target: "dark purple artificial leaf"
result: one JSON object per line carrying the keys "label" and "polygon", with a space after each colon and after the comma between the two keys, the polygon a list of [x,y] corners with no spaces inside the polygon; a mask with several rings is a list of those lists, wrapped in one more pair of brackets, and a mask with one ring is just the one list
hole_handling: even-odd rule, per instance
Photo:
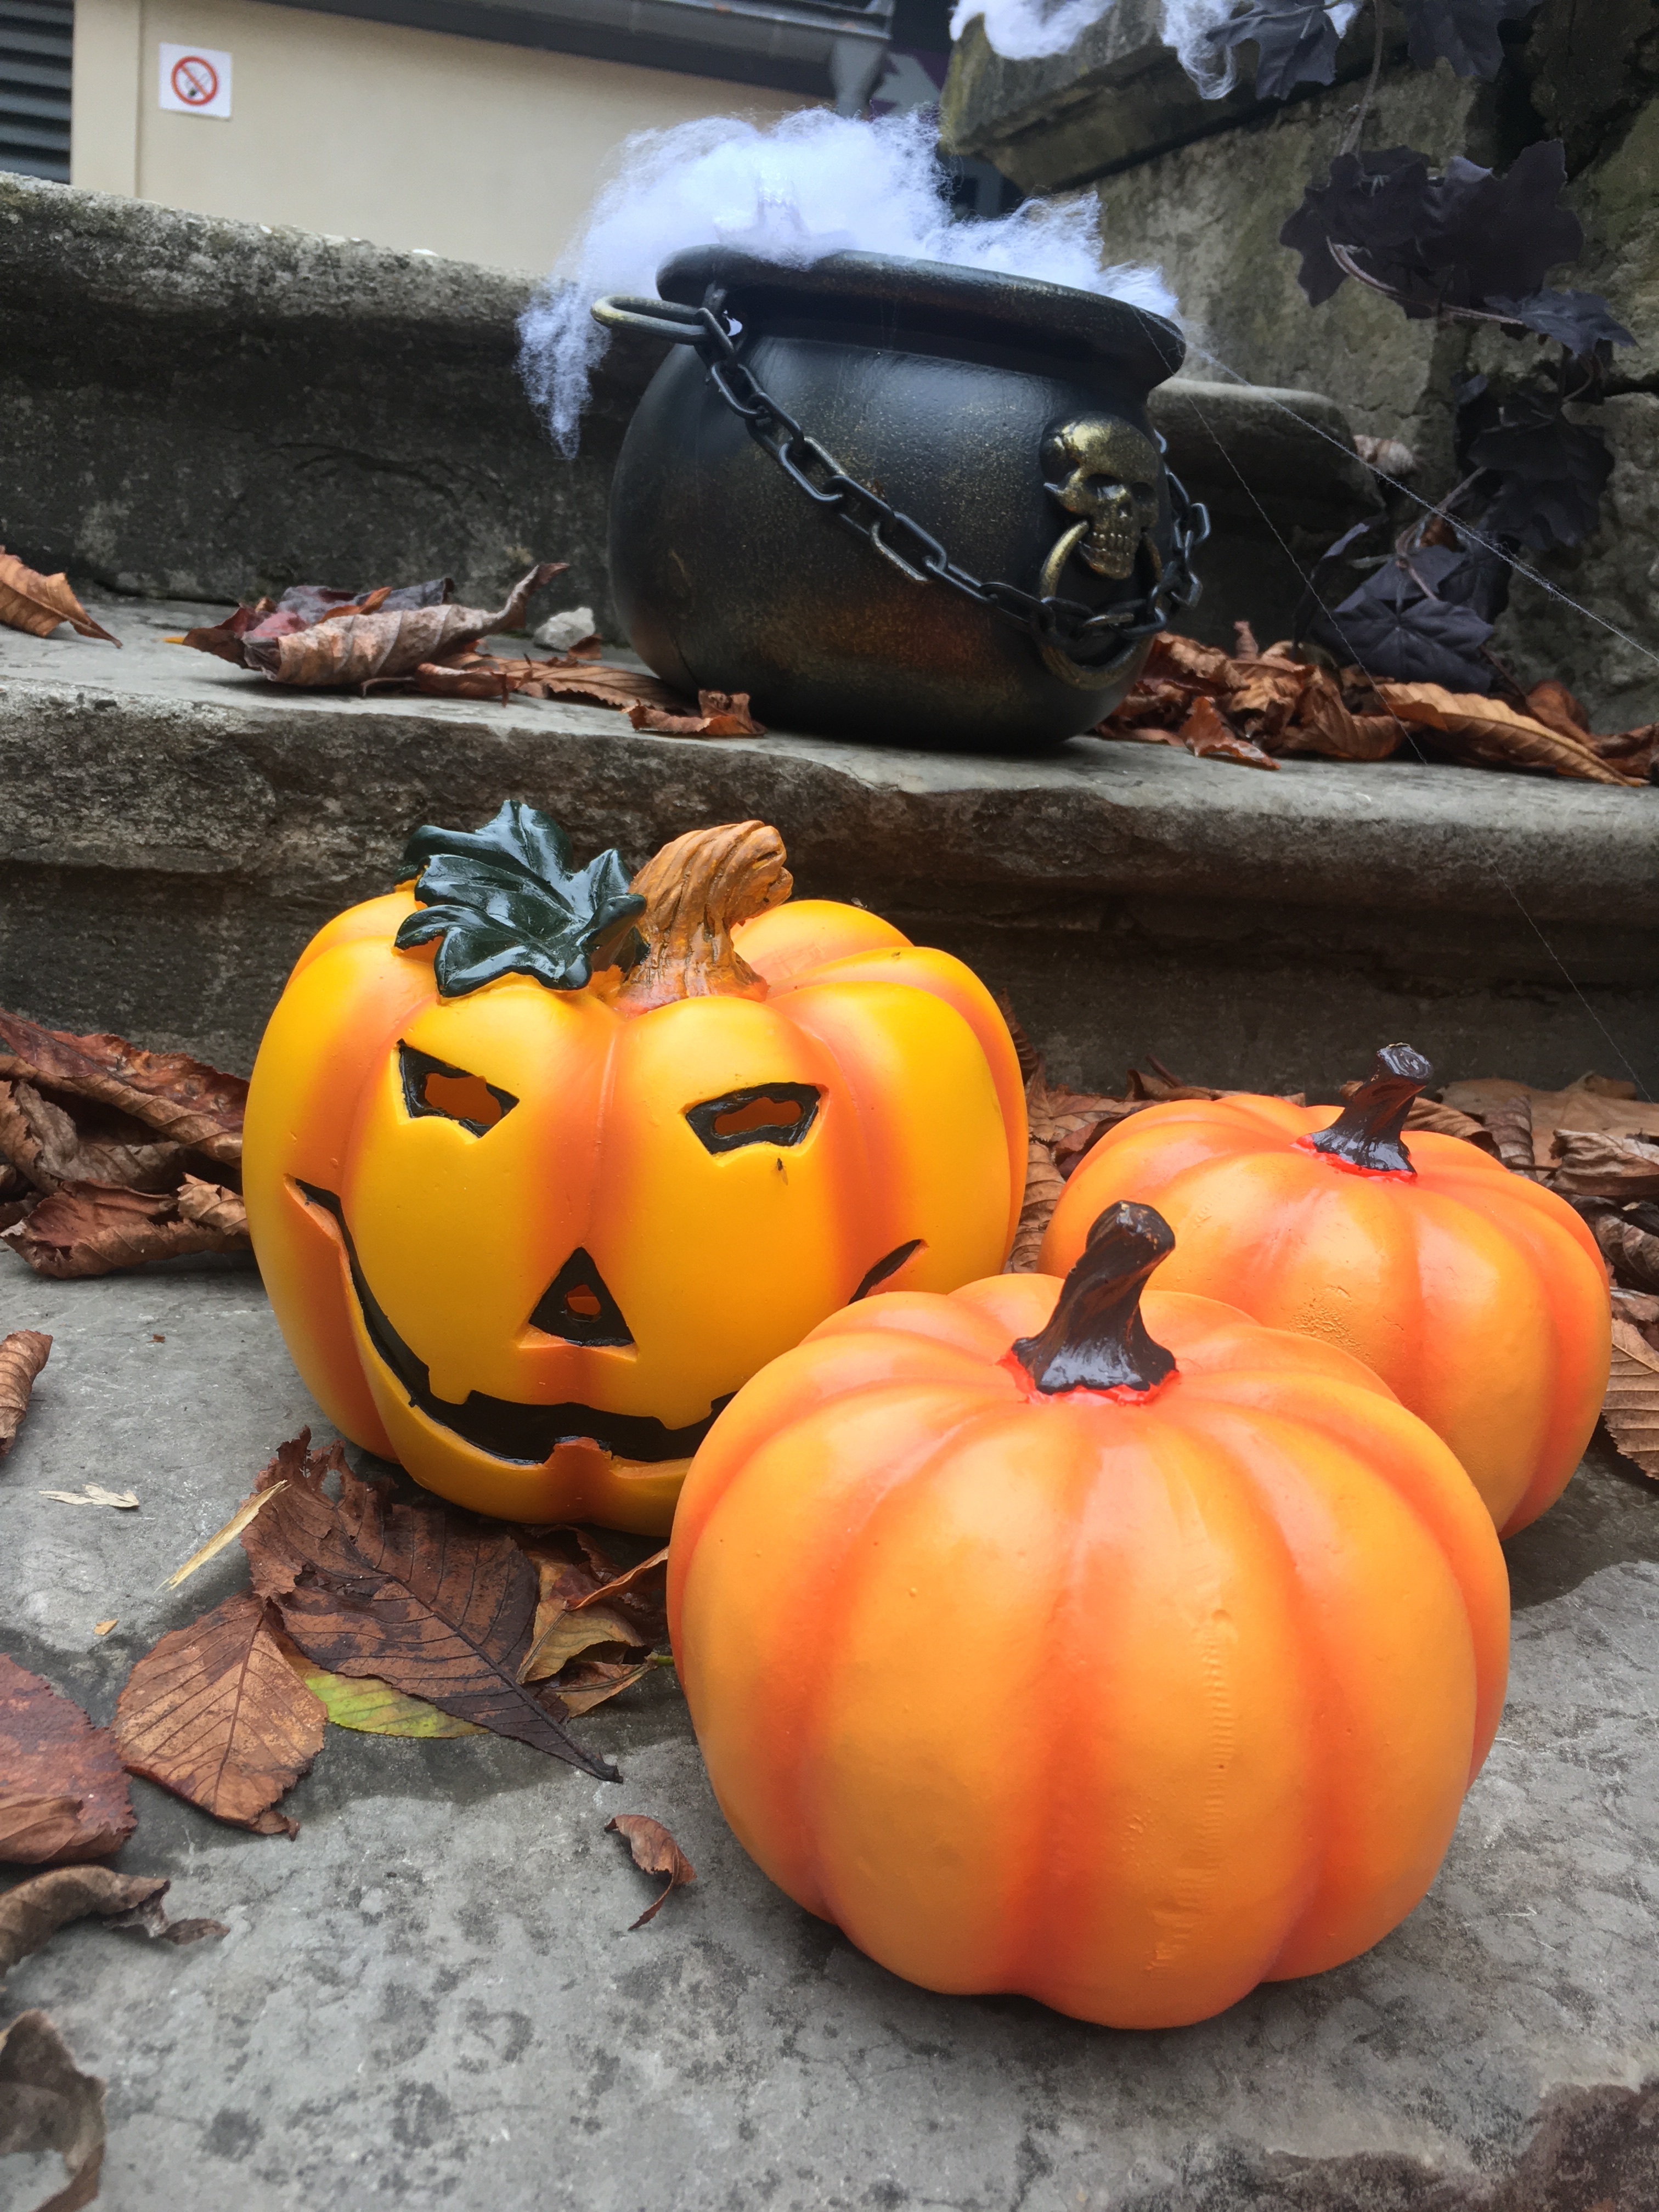
{"label": "dark purple artificial leaf", "polygon": [[1576,356],[1590,358],[1599,345],[1628,345],[1635,343],[1632,334],[1614,319],[1604,297],[1596,294],[1544,289],[1522,300],[1494,295],[1486,301],[1489,310],[1562,343]]}
{"label": "dark purple artificial leaf", "polygon": [[1298,83],[1332,84],[1340,35],[1332,18],[1339,0],[1260,0],[1243,12],[1215,27],[1209,35],[1215,48],[1224,51],[1253,40],[1259,49],[1254,88],[1260,98],[1284,100]]}
{"label": "dark purple artificial leaf", "polygon": [[1599,527],[1601,499],[1613,467],[1612,456],[1601,434],[1566,421],[1556,393],[1525,389],[1500,401],[1496,421],[1473,438],[1468,449],[1470,464],[1498,476],[1498,489],[1483,518],[1483,535],[1510,538],[1538,551],[1578,544]]}
{"label": "dark purple artificial leaf", "polygon": [[1487,307],[1493,295],[1517,303],[1538,294],[1550,270],[1582,252],[1584,234],[1577,216],[1556,204],[1566,175],[1560,143],[1542,140],[1523,149],[1504,177],[1455,155],[1441,177],[1431,174],[1425,157],[1403,148],[1335,158],[1326,185],[1308,187],[1302,206],[1281,230],[1280,240],[1304,255],[1299,282],[1314,305],[1331,296],[1346,275],[1330,253],[1333,242],[1346,248],[1367,273],[1395,295],[1409,317],[1427,319],[1446,307],[1502,312]]}
{"label": "dark purple artificial leaf", "polygon": [[1343,653],[1370,676],[1393,681],[1434,683],[1455,692],[1489,691],[1493,671],[1480,653],[1493,628],[1468,606],[1430,595],[1406,568],[1391,562],[1379,570],[1336,609],[1328,623]]}
{"label": "dark purple artificial leaf", "polygon": [[1492,80],[1502,64],[1503,50],[1498,31],[1499,22],[1531,14],[1540,0],[1400,0],[1407,22],[1409,60],[1419,68],[1431,69],[1438,58],[1448,58],[1458,76]]}

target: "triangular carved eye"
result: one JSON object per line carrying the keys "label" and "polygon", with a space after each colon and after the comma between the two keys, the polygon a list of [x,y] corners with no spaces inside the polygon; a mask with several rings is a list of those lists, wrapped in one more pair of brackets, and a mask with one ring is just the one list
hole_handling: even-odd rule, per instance
{"label": "triangular carved eye", "polygon": [[476,1135],[483,1136],[520,1103],[514,1095],[400,1042],[398,1048],[400,1073],[405,1105],[411,1118],[435,1115],[454,1121]]}
{"label": "triangular carved eye", "polygon": [[621,1347],[632,1346],[635,1341],[613,1296],[590,1255],[580,1246],[568,1258],[530,1316],[531,1326],[544,1334],[578,1345]]}
{"label": "triangular carved eye", "polygon": [[686,1110],[685,1118],[708,1152],[719,1153],[759,1143],[786,1146],[799,1145],[814,1123],[823,1095],[816,1085],[781,1082],[752,1086],[700,1103]]}

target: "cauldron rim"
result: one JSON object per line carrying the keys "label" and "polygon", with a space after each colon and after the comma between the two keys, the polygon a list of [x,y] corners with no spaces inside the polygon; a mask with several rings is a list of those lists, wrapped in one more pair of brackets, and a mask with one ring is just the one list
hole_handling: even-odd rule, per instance
{"label": "cauldron rim", "polygon": [[655,278],[660,298],[699,306],[710,283],[722,285],[738,320],[763,319],[768,302],[823,302],[855,321],[857,307],[866,307],[873,322],[904,316],[933,325],[958,326],[963,333],[1082,353],[1117,365],[1150,390],[1179,372],[1185,356],[1185,338],[1169,319],[1109,296],[1018,274],[847,249],[798,266],[720,245],[683,249],[662,264]]}

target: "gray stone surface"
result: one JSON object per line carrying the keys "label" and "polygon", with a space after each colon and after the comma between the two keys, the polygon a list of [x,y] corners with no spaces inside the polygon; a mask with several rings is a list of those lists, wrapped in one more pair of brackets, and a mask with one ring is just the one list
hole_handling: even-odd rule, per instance
{"label": "gray stone surface", "polygon": [[123,591],[228,599],[311,580],[360,587],[450,572],[474,604],[499,605],[506,585],[536,559],[568,559],[571,599],[607,605],[603,538],[610,470],[626,415],[653,361],[619,349],[574,466],[552,450],[517,379],[515,325],[532,280],[351,240],[220,220],[13,175],[0,179],[0,543],[46,571],[64,568]]}
{"label": "gray stone surface", "polygon": [[[1659,1497],[1623,1463],[1598,1450],[1553,1514],[1509,1547],[1516,1611],[1510,1696],[1501,1734],[1429,1899],[1373,1952],[1328,1976],[1261,1990],[1223,2017],[1179,2033],[1115,2034],[1063,2020],[1023,1999],[944,2000],[901,1984],[770,1888],[723,1827],[672,1682],[579,1724],[624,1772],[606,1786],[494,1738],[419,1744],[335,1732],[286,1804],[302,1824],[296,1841],[246,1837],[138,1782],[139,1830],[118,1864],[172,1876],[171,1909],[228,1922],[227,1939],[178,1951],[82,1924],[13,1971],[5,2010],[42,2005],[110,2090],[111,2146],[102,2201],[115,2212],[549,2205],[580,2212],[738,2212],[856,2205],[988,2212],[1648,2212],[1659,2194],[1652,2106],[1627,2094],[1659,2070],[1659,2008],[1650,1963],[1659,1884]],[[0,1473],[1,1646],[106,1718],[133,1659],[242,1580],[235,1548],[174,1594],[158,1589],[167,1571],[225,1518],[276,1442],[317,1418],[288,1364],[255,1273],[227,1265],[56,1285],[0,1251],[0,1327],[42,1326],[57,1340],[17,1447]],[[626,1932],[650,1891],[603,1825],[618,1809],[665,1820],[700,1876],[647,1930]],[[138,1492],[137,1514],[64,1507],[39,1494],[94,1479]]]}
{"label": "gray stone surface", "polygon": [[208,610],[93,598],[125,647],[0,633],[0,1003],[73,1029],[110,1028],[246,1066],[288,968],[311,933],[340,907],[389,885],[407,832],[424,819],[472,825],[517,795],[562,820],[584,853],[614,842],[631,863],[694,824],[760,815],[782,830],[802,893],[861,897],[919,939],[955,950],[1012,997],[1058,1076],[1116,1085],[1127,1062],[1149,1052],[1208,1080],[1333,1091],[1387,1038],[1412,1037],[1449,1078],[1498,1072],[1565,1083],[1590,1066],[1658,1087],[1659,788],[1632,791],[1400,760],[1369,766],[1287,761],[1274,775],[1197,762],[1182,751],[1083,738],[1030,759],[891,750],[791,735],[711,743],[639,735],[611,711],[525,702],[508,707],[297,694],[160,641]]}

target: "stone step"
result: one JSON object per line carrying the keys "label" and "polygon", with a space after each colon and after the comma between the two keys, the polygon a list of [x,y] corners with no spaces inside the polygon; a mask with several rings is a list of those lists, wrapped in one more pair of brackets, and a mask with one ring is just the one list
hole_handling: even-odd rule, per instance
{"label": "stone step", "polygon": [[298,693],[161,641],[222,609],[90,592],[89,606],[125,646],[0,634],[0,1002],[58,1026],[113,1029],[246,1067],[285,973],[312,931],[340,907],[390,886],[408,832],[426,820],[473,827],[515,795],[561,820],[582,854],[614,843],[632,866],[681,830],[717,820],[766,817],[783,831],[800,894],[860,898],[919,939],[957,951],[1012,999],[1059,1077],[1115,1086],[1127,1063],[1152,1052],[1194,1080],[1334,1091],[1385,1040],[1409,1039],[1449,1078],[1504,1072],[1555,1085],[1589,1070],[1659,1079],[1659,788],[1635,791],[1400,759],[1368,766],[1287,760],[1274,774],[1200,762],[1175,750],[1084,738],[1029,758],[894,749],[787,733],[719,742],[640,735],[613,711],[524,701],[499,705]]}

